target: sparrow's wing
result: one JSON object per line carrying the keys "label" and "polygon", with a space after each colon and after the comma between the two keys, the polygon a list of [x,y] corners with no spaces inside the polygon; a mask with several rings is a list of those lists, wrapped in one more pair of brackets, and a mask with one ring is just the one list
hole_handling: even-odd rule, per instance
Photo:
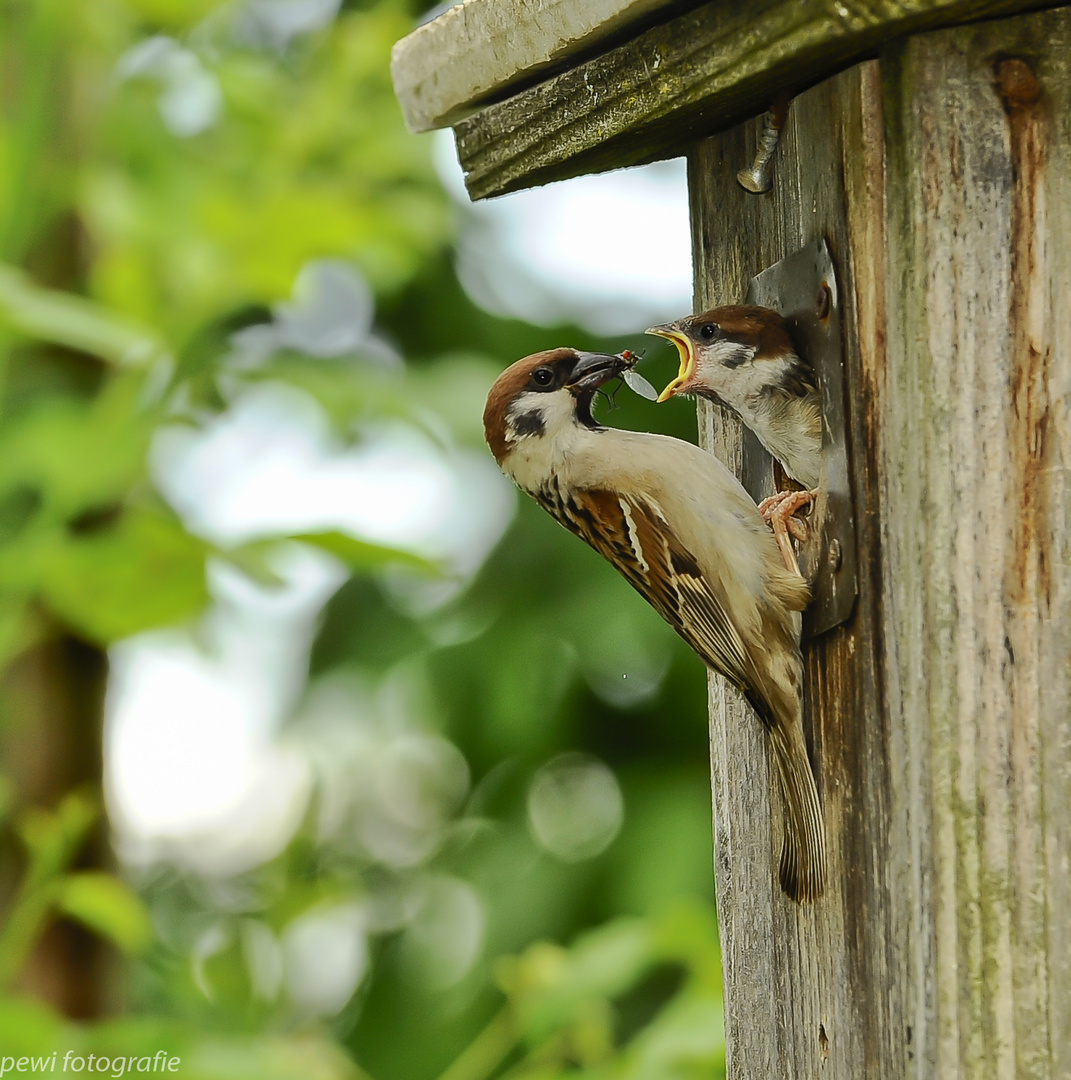
{"label": "sparrow's wing", "polygon": [[610,561],[709,666],[725,675],[743,689],[751,683],[748,674],[751,667],[742,638],[730,618],[724,596],[704,577],[696,559],[674,534],[657,503],[641,496],[626,496],[604,490],[580,490],[549,509],[562,523]]}
{"label": "sparrow's wing", "polygon": [[794,355],[792,362],[782,374],[776,389],[791,397],[807,398],[818,394],[817,380],[811,364]]}

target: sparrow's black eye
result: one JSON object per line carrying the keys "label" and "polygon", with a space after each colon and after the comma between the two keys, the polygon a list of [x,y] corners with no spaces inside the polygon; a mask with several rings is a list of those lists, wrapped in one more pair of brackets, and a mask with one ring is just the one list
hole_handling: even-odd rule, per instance
{"label": "sparrow's black eye", "polygon": [[718,330],[717,324],[707,323],[700,327],[699,333],[702,338],[706,340],[710,340],[714,338]]}
{"label": "sparrow's black eye", "polygon": [[539,367],[533,372],[531,377],[533,382],[537,385],[543,387],[549,386],[554,381],[554,374],[551,368],[545,367]]}

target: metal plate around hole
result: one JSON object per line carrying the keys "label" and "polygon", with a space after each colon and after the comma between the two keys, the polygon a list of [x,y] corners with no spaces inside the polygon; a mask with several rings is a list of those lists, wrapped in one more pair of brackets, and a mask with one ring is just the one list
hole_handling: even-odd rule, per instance
{"label": "metal plate around hole", "polygon": [[[803,617],[803,637],[814,637],[846,621],[852,613],[857,592],[855,527],[850,487],[846,429],[846,404],[841,325],[841,299],[833,263],[825,240],[821,238],[789,256],[752,279],[744,302],[773,309],[785,317],[798,351],[814,368],[822,398],[823,444],[820,495],[810,515],[810,539],[801,545],[799,561],[803,574],[812,584],[813,599]],[[744,429],[742,482],[757,501],[775,492],[772,458],[750,430]]]}

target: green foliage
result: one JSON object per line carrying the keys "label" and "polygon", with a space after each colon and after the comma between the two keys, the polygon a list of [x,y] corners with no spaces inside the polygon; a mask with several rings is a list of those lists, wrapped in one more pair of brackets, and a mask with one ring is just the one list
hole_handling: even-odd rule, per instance
{"label": "green foliage", "polygon": [[[611,569],[526,501],[484,564],[464,570],[328,528],[220,546],[195,533],[157,490],[151,454],[162,427],[211,425],[263,383],[281,383],[315,403],[344,447],[398,425],[418,432],[452,462],[483,450],[480,415],[487,388],[507,361],[554,343],[620,349],[573,326],[537,327],[481,312],[463,292],[452,267],[453,211],[431,168],[428,142],[405,132],[389,82],[388,52],[417,14],[399,0],[347,2],[335,23],[271,47],[241,29],[242,5],[206,0],[0,0],[5,87],[0,110],[0,664],[24,658],[35,644],[65,636],[102,648],[154,627],[196,628],[212,603],[210,560],[221,559],[266,590],[279,584],[278,555],[294,542],[331,555],[349,574],[315,624],[306,684],[278,740],[309,765],[304,820],[282,851],[222,880],[164,865],[145,870],[135,892],[119,876],[77,864],[96,815],[96,799],[73,793],[50,812],[25,807],[14,761],[4,824],[24,853],[0,866],[0,1053],[180,1056],[184,1078],[309,1077],[391,1080],[684,1080],[722,1075],[720,968],[711,904],[703,668]],[[388,365],[371,341],[326,359],[288,343],[262,356],[242,355],[232,335],[279,318],[310,259],[343,258],[371,287],[378,335],[405,359]],[[130,956],[127,1015],[78,1025],[9,991],[53,918],[72,918]],[[623,829],[598,854],[570,861],[544,847],[529,823],[531,782],[558,755],[579,750],[611,765],[625,805]],[[336,1002],[314,1008],[301,993],[299,945],[329,930],[352,951],[353,985]],[[197,130],[177,131],[166,106],[178,68],[219,94]],[[610,421],[686,434],[695,422],[673,404],[657,410],[622,393]],[[16,690],[2,701],[7,725],[40,722]],[[171,66],[145,63],[147,41]]]}
{"label": "green foliage", "polygon": [[390,48],[411,27],[406,14],[383,4],[342,18],[331,33],[295,43],[284,65],[273,55],[230,47],[228,19],[217,20],[200,34],[198,57],[218,80],[224,102],[220,122],[179,146],[151,111],[157,89],[148,78],[127,84],[103,126],[102,154],[87,172],[80,209],[100,249],[90,276],[95,294],[118,310],[164,328],[177,341],[220,312],[253,301],[270,302],[288,295],[297,272],[310,258],[338,254],[352,258],[379,291],[396,291],[449,237],[450,216],[427,159],[425,145],[405,133],[387,76]]}
{"label": "green foliage", "polygon": [[123,951],[130,954],[142,952],[151,941],[152,931],[148,914],[140,898],[115,876],[99,871],[86,871],[65,876],[57,890],[57,906],[60,911],[116,944]]}
{"label": "green foliage", "polygon": [[0,590],[12,612],[40,602],[91,640],[106,643],[151,627],[187,619],[202,609],[207,598],[204,576],[206,545],[189,535],[173,515],[143,492],[145,459],[156,416],[139,402],[144,381],[133,374],[118,377],[90,401],[48,395],[6,424],[0,438]]}
{"label": "green foliage", "polygon": [[125,319],[99,304],[69,293],[37,287],[22,273],[10,266],[0,266],[0,327],[30,340],[46,341],[90,354],[116,364],[127,365],[144,365],[164,353],[163,347],[152,331]]}
{"label": "green foliage", "polygon": [[148,914],[140,897],[116,876],[99,872],[69,872],[67,868],[83,844],[99,813],[92,800],[78,791],[66,796],[54,812],[32,809],[22,814],[15,822],[15,830],[25,850],[28,862],[0,933],[0,995],[10,986],[47,921],[55,914],[63,913],[116,943],[122,949],[133,954],[147,947],[151,934]]}
{"label": "green foliage", "polygon": [[[92,1071],[112,1076],[168,1071],[197,1080],[365,1080],[367,1076],[330,1040],[314,1034],[282,1035],[261,1038],[212,1036],[164,1018],[128,1018],[89,1026],[68,1021],[40,1003],[16,997],[0,997],[0,1044],[6,1057],[40,1062],[37,1072],[64,1072],[65,1057],[70,1054],[69,1071],[88,1071],[89,1055],[93,1055]],[[101,1070],[101,1058],[107,1058],[109,1065]],[[23,1071],[34,1071],[27,1061]]]}
{"label": "green foliage", "polygon": [[[569,949],[545,942],[534,944],[518,957],[504,958],[498,965],[498,980],[507,996],[507,1006],[439,1079],[478,1080],[493,1074],[504,1061],[512,1062],[502,1075],[513,1080],[547,1080],[569,1077],[591,1080],[677,1080],[724,1075],[720,963],[715,926],[708,909],[692,904],[672,906],[658,919],[619,919],[580,936]],[[653,999],[656,1016],[649,1017]]]}

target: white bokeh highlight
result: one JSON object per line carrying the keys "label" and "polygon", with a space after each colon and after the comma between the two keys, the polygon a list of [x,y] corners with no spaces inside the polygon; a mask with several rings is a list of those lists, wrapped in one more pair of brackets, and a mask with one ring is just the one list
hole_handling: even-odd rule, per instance
{"label": "white bokeh highlight", "polygon": [[297,1014],[303,1018],[328,1017],[336,1014],[346,1005],[367,970],[369,958],[363,905],[354,902],[315,908],[292,920],[284,930],[282,937],[283,984]]}
{"label": "white bokeh highlight", "polygon": [[545,850],[564,862],[581,862],[601,854],[615,840],[623,823],[624,807],[622,793],[612,770],[598,759],[585,754],[571,753],[555,757],[536,773],[529,787],[527,804],[530,830],[537,843]]}
{"label": "white bokeh highlight", "polygon": [[402,958],[429,990],[441,991],[457,984],[471,971],[481,954],[485,936],[487,919],[484,904],[476,890],[467,882],[449,875],[431,875],[424,881],[419,905],[401,940]]}
{"label": "white bokeh highlight", "polygon": [[278,382],[253,386],[228,411],[201,430],[180,425],[162,432],[153,447],[153,469],[158,486],[192,531],[216,543],[233,544],[267,535],[340,529],[355,536],[443,559],[463,572],[475,568],[497,540],[512,514],[515,497],[488,455],[470,449],[442,447],[407,424],[386,425],[365,435],[357,447],[349,447],[335,434],[321,408],[305,394]]}
{"label": "white bokeh highlight", "polygon": [[457,270],[469,294],[487,310],[542,324],[570,321],[602,334],[641,333],[646,326],[679,318],[690,311],[692,283],[691,245],[684,159],[677,159],[643,167],[578,178],[477,203],[469,202],[450,131],[436,133],[436,167],[462,215]]}

